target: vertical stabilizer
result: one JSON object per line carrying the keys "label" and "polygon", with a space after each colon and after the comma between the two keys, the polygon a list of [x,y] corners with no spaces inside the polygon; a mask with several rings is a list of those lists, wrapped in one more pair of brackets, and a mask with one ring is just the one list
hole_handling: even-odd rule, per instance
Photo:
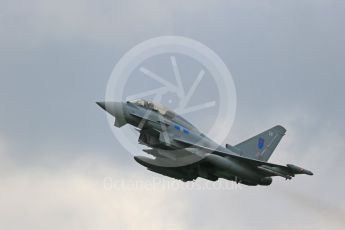
{"label": "vertical stabilizer", "polygon": [[247,140],[235,146],[233,146],[239,150],[240,150],[242,156],[258,160],[264,161],[268,161],[272,154],[275,149],[286,132],[286,129],[283,127],[278,125],[266,131]]}

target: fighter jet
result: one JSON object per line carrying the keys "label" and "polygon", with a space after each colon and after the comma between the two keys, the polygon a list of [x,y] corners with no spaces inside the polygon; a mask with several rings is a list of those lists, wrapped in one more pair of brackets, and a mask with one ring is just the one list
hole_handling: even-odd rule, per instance
{"label": "fighter jet", "polygon": [[150,157],[142,156],[135,156],[134,159],[149,170],[154,172],[186,182],[196,180],[198,177],[213,181],[217,181],[220,178],[251,186],[269,186],[272,182],[272,177],[279,176],[289,180],[297,174],[313,175],[312,172],[289,163],[285,166],[267,162],[280,141],[286,132],[286,129],[279,125],[272,128],[238,144],[233,146],[228,144],[224,146],[219,145],[201,132],[193,125],[181,116],[170,110],[156,103],[141,99],[124,102],[98,102],[96,103],[108,113],[115,117],[115,121],[114,125],[119,128],[127,124],[134,126],[139,133],[138,143],[150,147],[142,150],[151,155]]}

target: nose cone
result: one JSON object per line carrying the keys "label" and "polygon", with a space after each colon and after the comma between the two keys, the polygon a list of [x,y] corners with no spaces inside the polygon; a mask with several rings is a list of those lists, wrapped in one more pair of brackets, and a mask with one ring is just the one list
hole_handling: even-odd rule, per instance
{"label": "nose cone", "polygon": [[107,112],[115,117],[124,117],[124,107],[122,102],[96,102],[97,106],[98,105]]}
{"label": "nose cone", "polygon": [[102,109],[106,110],[106,107],[105,102],[96,102],[96,104],[100,106]]}
{"label": "nose cone", "polygon": [[126,104],[121,102],[96,102],[100,107],[110,114],[115,117],[115,123],[114,125],[119,128],[127,124],[126,113],[127,109],[126,108]]}

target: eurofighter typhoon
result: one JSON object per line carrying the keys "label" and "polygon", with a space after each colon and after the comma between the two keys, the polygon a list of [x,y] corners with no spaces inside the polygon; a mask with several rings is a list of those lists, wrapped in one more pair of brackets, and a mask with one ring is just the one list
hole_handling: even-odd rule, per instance
{"label": "eurofighter typhoon", "polygon": [[284,166],[267,162],[280,141],[285,134],[286,129],[279,125],[240,143],[234,146],[229,145],[221,146],[199,131],[196,127],[179,115],[168,109],[149,101],[140,99],[126,102],[98,102],[96,103],[108,113],[115,117],[115,126],[119,128],[127,124],[134,126],[139,133],[139,143],[149,147],[150,148],[142,150],[151,155],[151,157],[141,156],[134,156],[135,160],[149,170],[170,177],[187,182],[195,180],[199,177],[212,181],[216,181],[220,178],[251,186],[258,186],[256,185],[269,186],[272,182],[272,177],[279,176],[289,180],[297,174],[313,175],[312,172],[297,166],[290,164]]}

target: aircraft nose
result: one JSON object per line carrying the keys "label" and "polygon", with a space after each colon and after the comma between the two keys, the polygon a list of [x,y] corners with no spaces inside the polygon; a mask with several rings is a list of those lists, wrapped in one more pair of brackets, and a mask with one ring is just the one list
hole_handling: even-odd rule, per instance
{"label": "aircraft nose", "polygon": [[102,101],[104,102],[96,102],[97,106],[98,105],[107,112],[114,116],[115,117],[123,117],[123,103],[121,102],[106,102]]}
{"label": "aircraft nose", "polygon": [[95,103],[103,109],[106,110],[106,107],[105,102],[97,102]]}

